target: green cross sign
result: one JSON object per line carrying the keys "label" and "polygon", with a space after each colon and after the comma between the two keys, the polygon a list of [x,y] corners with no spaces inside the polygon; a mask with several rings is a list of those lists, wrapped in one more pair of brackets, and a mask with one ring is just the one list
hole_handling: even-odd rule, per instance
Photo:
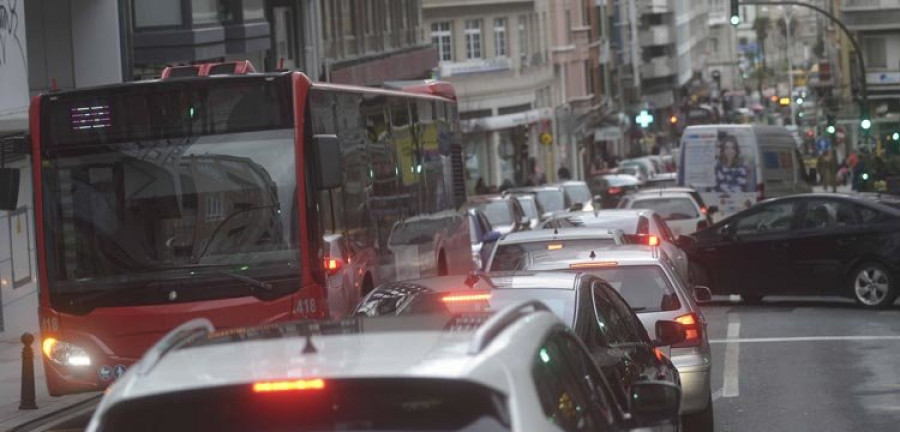
{"label": "green cross sign", "polygon": [[642,110],[635,118],[636,123],[638,124],[643,128],[647,128],[654,121],[654,117],[646,110]]}

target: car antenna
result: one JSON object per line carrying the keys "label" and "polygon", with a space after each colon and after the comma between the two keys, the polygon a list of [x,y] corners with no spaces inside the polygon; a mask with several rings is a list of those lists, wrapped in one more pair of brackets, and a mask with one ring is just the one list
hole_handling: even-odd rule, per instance
{"label": "car antenna", "polygon": [[591,252],[589,256],[591,259],[595,259],[596,258],[596,254],[594,250],[591,250]]}
{"label": "car antenna", "polygon": [[301,354],[316,354],[318,351],[314,345],[311,338],[312,332],[311,326],[316,324],[309,324],[306,329],[306,338],[304,347]]}
{"label": "car antenna", "polygon": [[558,228],[556,227],[554,227],[553,234],[554,236],[558,235]]}

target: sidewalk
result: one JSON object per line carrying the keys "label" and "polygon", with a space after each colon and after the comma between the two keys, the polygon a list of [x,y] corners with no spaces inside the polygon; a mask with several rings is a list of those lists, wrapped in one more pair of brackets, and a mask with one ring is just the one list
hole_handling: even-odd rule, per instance
{"label": "sidewalk", "polygon": [[97,396],[98,392],[58,397],[48,396],[40,354],[39,332],[35,331],[36,341],[31,345],[34,352],[36,400],[38,409],[34,410],[19,410],[21,382],[21,360],[22,344],[18,337],[8,337],[0,342],[0,432],[7,431],[26,423],[51,414],[75,404]]}

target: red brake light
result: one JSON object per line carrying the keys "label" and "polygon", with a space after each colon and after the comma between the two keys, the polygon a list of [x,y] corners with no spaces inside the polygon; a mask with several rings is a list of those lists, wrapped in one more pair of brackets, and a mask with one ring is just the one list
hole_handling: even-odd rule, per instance
{"label": "red brake light", "polygon": [[299,379],[301,380],[285,381],[257,382],[253,384],[253,391],[257,393],[288,391],[321,390],[325,388],[325,381],[322,379]]}
{"label": "red brake light", "polygon": [[607,189],[607,193],[610,195],[615,195],[623,193],[621,192],[623,191],[621,187],[610,187]]}
{"label": "red brake light", "polygon": [[464,302],[487,301],[491,299],[491,294],[460,294],[458,295],[447,295],[441,298],[444,303]]}
{"label": "red brake light", "polygon": [[681,343],[672,346],[675,348],[695,347],[700,346],[702,338],[702,325],[697,314],[691,313],[675,318],[675,321],[683,325],[685,329],[686,335],[685,340]]}
{"label": "red brake light", "polygon": [[342,260],[334,258],[324,257],[324,268],[329,276],[335,274],[342,268],[343,264]]}
{"label": "red brake light", "polygon": [[660,243],[659,237],[658,237],[654,235],[649,235],[651,236],[647,236],[647,244],[650,246],[658,246]]}
{"label": "red brake light", "polygon": [[594,268],[615,267],[619,264],[613,261],[607,261],[605,262],[596,262],[574,263],[569,265],[570,269]]}
{"label": "red brake light", "polygon": [[708,211],[707,207],[705,206],[701,206],[700,211],[701,214],[706,215],[707,215]]}

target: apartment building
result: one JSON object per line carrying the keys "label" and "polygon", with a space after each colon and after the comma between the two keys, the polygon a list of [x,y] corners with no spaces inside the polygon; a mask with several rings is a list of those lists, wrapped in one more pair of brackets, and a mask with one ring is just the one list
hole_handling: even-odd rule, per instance
{"label": "apartment building", "polygon": [[[542,176],[549,179],[556,164],[552,141],[548,144],[547,133],[552,140],[554,129],[555,83],[550,42],[550,0],[517,1],[509,0],[467,0],[450,2],[443,0],[423,0],[423,21],[437,52],[439,62],[437,76],[454,84],[458,96],[461,124],[464,134],[468,186],[471,193],[479,177],[483,175],[485,184],[498,186],[504,183],[523,184]],[[540,143],[543,135],[547,144]]]}

